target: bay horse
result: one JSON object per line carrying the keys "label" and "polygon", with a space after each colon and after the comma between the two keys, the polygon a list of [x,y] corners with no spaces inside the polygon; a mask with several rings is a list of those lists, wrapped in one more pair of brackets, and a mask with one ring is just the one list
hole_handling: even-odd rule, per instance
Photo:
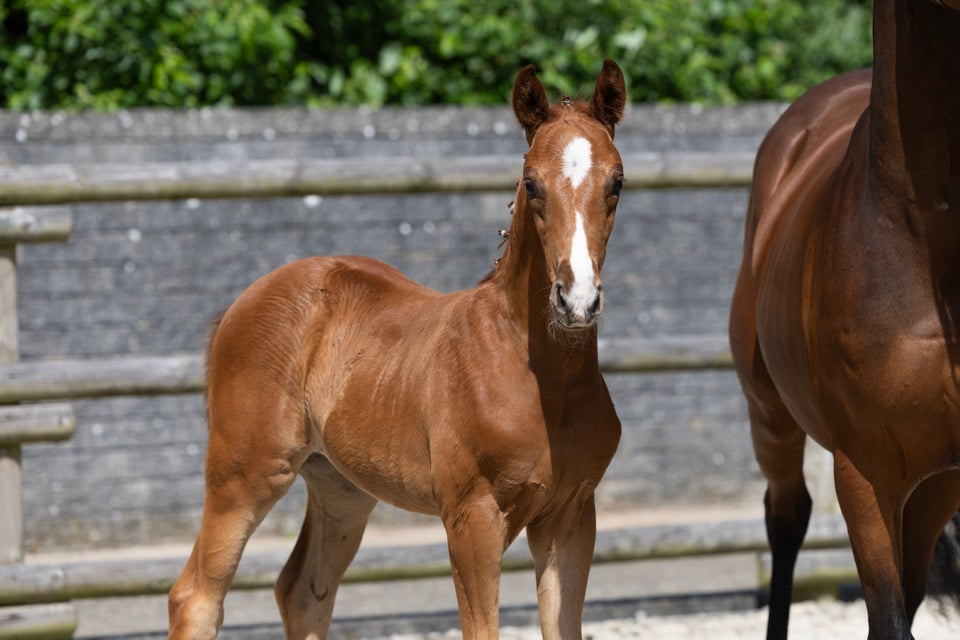
{"label": "bay horse", "polygon": [[580,638],[583,602],[596,534],[594,492],[619,443],[620,423],[598,365],[597,322],[603,307],[601,272],[623,181],[623,166],[612,139],[626,102],[623,72],[612,60],[605,60],[589,104],[564,100],[552,108],[531,64],[518,73],[512,91],[512,107],[529,143],[504,251],[493,272],[472,289],[443,295],[415,283],[387,264],[364,257],[324,257],[295,261],[255,281],[226,311],[211,338],[208,356],[209,444],[205,466],[206,492],[201,526],[191,556],[169,595],[170,639],[214,639],[223,620],[223,601],[249,536],[300,474],[306,481],[309,497],[302,531],[274,589],[287,638],[325,638],[338,586],[360,543],[369,514],[379,500],[416,512],[440,516],[445,529],[464,638],[497,638],[500,567],[504,550],[525,527],[534,563],[542,631],[545,638]]}
{"label": "bay horse", "polygon": [[869,638],[910,638],[913,618],[924,597],[927,574],[938,535],[960,505],[960,97],[960,0],[876,0],[874,4],[874,68],[842,75],[815,87],[788,108],[758,149],[746,224],[744,255],[732,303],[730,334],[736,368],[747,400],[756,459],[767,480],[765,519],[773,559],[767,638],[786,638],[794,565],[812,510],[801,467],[807,435],[833,454],[837,498],[847,526],[868,613]]}

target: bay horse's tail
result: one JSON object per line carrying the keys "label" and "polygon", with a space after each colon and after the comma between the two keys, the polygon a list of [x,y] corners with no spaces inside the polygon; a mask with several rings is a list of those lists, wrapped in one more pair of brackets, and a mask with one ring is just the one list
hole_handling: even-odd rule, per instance
{"label": "bay horse's tail", "polygon": [[929,595],[939,600],[942,605],[952,605],[960,611],[960,511],[947,524],[937,541],[935,548],[930,570],[928,588]]}

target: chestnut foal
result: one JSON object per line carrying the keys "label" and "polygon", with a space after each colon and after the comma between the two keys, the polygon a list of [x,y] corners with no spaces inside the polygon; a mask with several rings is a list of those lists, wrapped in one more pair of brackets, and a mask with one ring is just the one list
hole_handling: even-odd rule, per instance
{"label": "chestnut foal", "polygon": [[420,513],[439,515],[445,527],[464,638],[495,638],[498,634],[499,575],[503,551],[525,527],[534,560],[543,637],[579,639],[584,596],[595,540],[594,492],[619,443],[620,424],[598,366],[596,322],[604,304],[600,275],[622,185],[623,168],[612,138],[626,101],[622,71],[607,60],[588,104],[564,100],[552,108],[531,65],[519,72],[513,88],[513,108],[529,142],[505,251],[494,272],[474,289],[444,295],[420,286],[382,262],[362,257],[311,258],[285,265],[255,282],[229,307],[211,338],[208,357],[209,446],[206,461],[206,497],[201,528],[188,563],[169,594],[170,638],[214,638],[223,620],[223,601],[249,536],[300,474],[308,485],[307,512],[299,539],[276,584],[276,594],[287,638],[325,638],[338,586],[360,543],[369,514],[378,500]]}

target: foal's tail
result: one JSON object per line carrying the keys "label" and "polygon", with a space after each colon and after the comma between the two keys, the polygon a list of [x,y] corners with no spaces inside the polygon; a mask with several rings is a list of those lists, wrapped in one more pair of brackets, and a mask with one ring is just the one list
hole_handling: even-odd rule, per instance
{"label": "foal's tail", "polygon": [[952,605],[960,611],[960,511],[946,525],[936,544],[930,570],[928,586],[928,594],[938,599],[942,605]]}
{"label": "foal's tail", "polygon": [[205,404],[205,411],[207,415],[207,419],[208,429],[210,424],[209,409],[209,399],[208,395],[209,387],[209,366],[210,356],[215,335],[226,313],[227,309],[223,309],[210,320],[207,326],[208,332],[207,331],[206,350],[204,356],[204,363],[207,382],[204,387],[203,395]]}
{"label": "foal's tail", "polygon": [[224,308],[210,319],[207,325],[207,337],[206,346],[205,361],[209,362],[210,355],[215,335],[228,309],[229,308]]}

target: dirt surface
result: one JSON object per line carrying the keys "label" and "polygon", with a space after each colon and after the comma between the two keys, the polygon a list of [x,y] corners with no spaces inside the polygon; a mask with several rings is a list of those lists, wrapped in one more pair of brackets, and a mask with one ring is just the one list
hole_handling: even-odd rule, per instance
{"label": "dirt surface", "polygon": [[[592,603],[592,618],[604,621],[584,624],[584,638],[595,640],[654,638],[661,640],[721,640],[765,637],[766,609],[753,609],[763,554],[742,552],[713,555],[652,559],[594,564],[588,589],[588,603]],[[459,631],[429,632],[425,630],[456,627],[456,599],[449,575],[411,580],[347,583],[339,591],[331,638],[389,638],[393,640],[452,640],[459,637]],[[157,640],[166,636],[166,597],[150,596],[75,601],[78,623],[76,638],[104,640]],[[850,603],[822,600],[795,604],[791,617],[790,640],[866,638],[868,628],[863,600]],[[272,589],[231,592],[226,601],[225,627],[221,637],[230,640],[272,640],[283,635]],[[536,586],[531,570],[505,572],[501,578],[501,606],[520,614],[502,617],[504,640],[534,640],[542,637],[537,626],[510,627],[536,620]],[[722,517],[762,518],[756,505],[740,509],[728,506],[721,510],[708,507],[683,510],[666,509],[604,517],[601,530],[613,530],[683,522],[722,521]],[[184,544],[161,547],[30,557],[30,562],[59,562],[148,558],[185,558],[190,548]],[[370,527],[365,545],[418,545],[443,543],[443,527],[433,521],[428,527]],[[917,640],[960,638],[960,615],[943,616],[934,602],[923,607],[913,628]],[[806,572],[844,567],[853,572],[848,550],[835,550],[841,563],[826,562],[833,557],[828,549],[818,556],[811,550],[802,554]],[[257,537],[250,544],[261,551],[285,549],[293,540]],[[722,613],[680,613],[714,611]]]}
{"label": "dirt surface", "polygon": [[[639,618],[630,620],[612,620],[584,625],[584,639],[589,640],[620,640],[636,638],[664,640],[741,640],[745,638],[764,638],[767,609],[741,613],[702,614]],[[823,640],[867,638],[866,610],[863,601],[844,603],[833,601],[802,602],[793,606],[791,614],[790,637],[799,640]],[[914,624],[913,633],[917,640],[944,640],[960,636],[960,618],[955,613],[948,618],[940,614],[936,606],[925,605]],[[501,629],[501,640],[534,640],[541,637],[539,629],[530,627]],[[458,631],[439,634],[390,635],[390,640],[435,640],[460,637]]]}

